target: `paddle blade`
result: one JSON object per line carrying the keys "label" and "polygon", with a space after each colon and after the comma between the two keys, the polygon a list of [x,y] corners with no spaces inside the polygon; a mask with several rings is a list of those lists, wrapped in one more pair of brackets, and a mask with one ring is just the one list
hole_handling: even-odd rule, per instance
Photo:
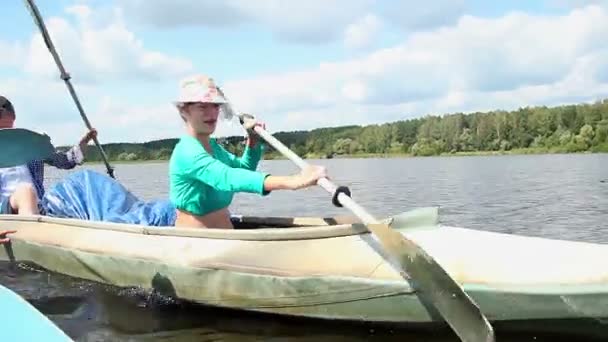
{"label": "paddle blade", "polygon": [[439,222],[439,215],[437,207],[426,207],[424,208],[418,208],[395,215],[381,221],[384,223],[388,224],[392,229],[400,231],[416,229],[437,229]]}
{"label": "paddle blade", "polygon": [[55,151],[55,147],[51,144],[49,136],[34,132],[30,130],[18,128],[11,128],[9,129],[0,129],[0,168],[11,167],[28,163],[28,161],[45,159],[51,156]]}
{"label": "paddle blade", "polygon": [[221,117],[225,120],[229,122],[231,122],[236,115],[234,109],[233,109],[231,104],[227,97],[225,95],[222,89],[218,86],[217,87],[218,92],[226,101],[226,103],[221,106]]}
{"label": "paddle blade", "polygon": [[365,225],[377,240],[377,242],[368,241],[372,247],[390,263],[394,268],[416,291],[422,302],[433,316],[443,317],[462,341],[495,342],[494,330],[480,309],[463,290],[461,286],[452,279],[440,265],[417,244],[385,224],[369,224]]}

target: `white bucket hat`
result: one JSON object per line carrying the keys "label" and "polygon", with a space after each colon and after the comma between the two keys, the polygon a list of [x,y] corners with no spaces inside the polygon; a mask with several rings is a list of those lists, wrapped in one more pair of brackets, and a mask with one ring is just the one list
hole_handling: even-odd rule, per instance
{"label": "white bucket hat", "polygon": [[180,108],[185,103],[193,102],[214,103],[223,105],[227,104],[227,100],[221,94],[214,82],[214,80],[204,75],[195,75],[184,78],[180,81],[179,86],[180,90],[178,99],[173,103]]}

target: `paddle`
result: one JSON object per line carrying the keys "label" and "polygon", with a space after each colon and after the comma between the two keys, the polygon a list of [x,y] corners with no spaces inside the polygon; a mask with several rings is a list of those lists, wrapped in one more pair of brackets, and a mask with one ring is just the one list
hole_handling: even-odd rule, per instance
{"label": "paddle", "polygon": [[[332,201],[336,206],[345,207],[352,211],[378,239],[384,256],[389,258],[393,267],[407,280],[430,302],[463,341],[494,341],[494,333],[491,325],[475,303],[435,260],[418,245],[387,225],[382,224],[351,198],[349,189],[343,186],[337,187],[327,178],[322,178],[316,183],[333,196]],[[255,132],[276,149],[302,169],[309,165],[261,127],[254,126]],[[243,125],[254,119],[249,116],[241,115],[240,120]]]}
{"label": "paddle", "polygon": [[[60,78],[64,80],[69,91],[86,126],[89,130],[93,130],[73,87],[70,81],[71,76],[66,72],[60,59],[58,54],[55,49],[42,18],[33,0],[25,0],[25,3],[42,35],[45,43],[49,51],[53,57],[56,64],[61,73]],[[100,152],[102,159],[105,164],[108,173],[110,177],[114,178],[114,170],[110,165],[107,157],[96,136],[92,139]]]}
{"label": "paddle", "polygon": [[[428,309],[432,314],[434,308],[463,341],[495,341],[494,331],[488,320],[474,302],[437,262],[418,245],[387,225],[381,223],[351,198],[349,189],[343,186],[337,187],[327,178],[319,179],[317,184],[331,194],[333,204],[339,207],[346,207],[358,217],[373,235],[371,240],[365,239],[375,251],[385,258],[418,293],[424,306],[431,305]],[[253,126],[254,131],[278,151],[302,169],[309,165],[278,140],[261,127],[253,125],[255,118],[250,115],[238,115],[240,123],[244,126]],[[218,86],[218,91],[228,102],[224,107],[226,118],[229,120],[236,116],[230,104],[222,90]]]}
{"label": "paddle", "polygon": [[51,144],[49,136],[34,132],[30,130],[19,128],[9,128],[5,129],[0,129],[0,168],[11,167],[19,165],[23,165],[33,160],[42,160],[51,156],[55,151],[55,147]]}

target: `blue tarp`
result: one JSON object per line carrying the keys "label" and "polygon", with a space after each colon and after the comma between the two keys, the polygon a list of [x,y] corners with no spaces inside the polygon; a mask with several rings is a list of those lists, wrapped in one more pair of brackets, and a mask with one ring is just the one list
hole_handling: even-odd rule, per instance
{"label": "blue tarp", "polygon": [[41,203],[47,215],[53,217],[72,218],[86,220],[100,221],[135,224],[150,226],[173,226],[175,221],[175,209],[169,200],[163,200],[143,201],[139,199],[113,178],[91,170],[83,170],[72,173],[49,188],[43,197]]}

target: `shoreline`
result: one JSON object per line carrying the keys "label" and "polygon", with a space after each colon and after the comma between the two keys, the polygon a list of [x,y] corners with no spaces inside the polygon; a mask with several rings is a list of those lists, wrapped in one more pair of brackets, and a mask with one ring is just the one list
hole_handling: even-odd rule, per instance
{"label": "shoreline", "polygon": [[[347,154],[336,155],[330,158],[322,155],[312,155],[302,156],[303,159],[380,159],[403,158],[421,158],[444,157],[464,157],[487,156],[527,155],[547,155],[570,154],[600,154],[608,152],[596,152],[590,151],[570,152],[540,148],[529,148],[525,149],[519,149],[500,151],[462,151],[451,153],[447,152],[436,155],[423,156],[419,155],[414,155],[410,153],[369,153]],[[137,164],[160,163],[168,163],[170,159],[146,159],[144,160],[108,160],[112,164]],[[262,160],[288,160],[283,155],[276,155],[273,153]],[[84,164],[104,164],[103,161],[85,161]]]}

